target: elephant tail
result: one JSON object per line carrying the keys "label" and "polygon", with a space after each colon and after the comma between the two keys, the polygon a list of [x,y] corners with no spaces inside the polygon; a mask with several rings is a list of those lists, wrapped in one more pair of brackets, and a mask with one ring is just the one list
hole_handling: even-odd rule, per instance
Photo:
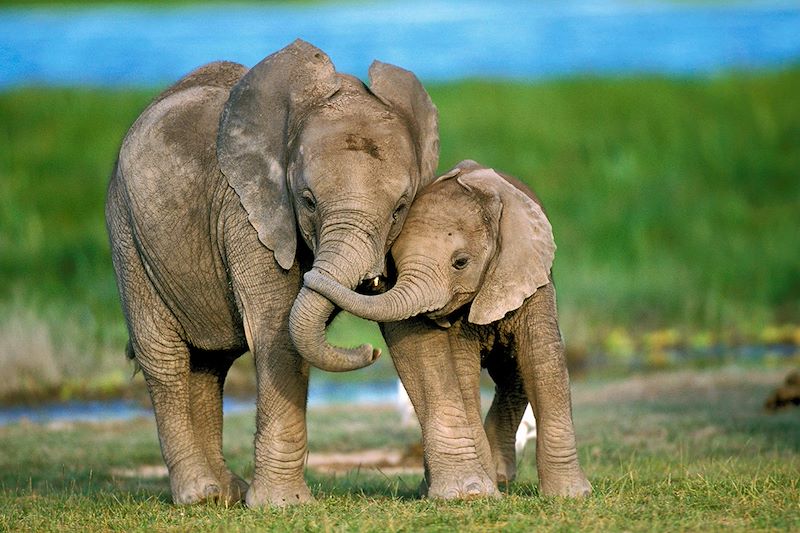
{"label": "elephant tail", "polygon": [[134,367],[133,372],[131,377],[133,378],[137,373],[141,371],[141,367],[138,362],[135,358],[135,353],[132,344],[131,340],[129,339],[126,345],[125,354],[127,358],[133,361]]}

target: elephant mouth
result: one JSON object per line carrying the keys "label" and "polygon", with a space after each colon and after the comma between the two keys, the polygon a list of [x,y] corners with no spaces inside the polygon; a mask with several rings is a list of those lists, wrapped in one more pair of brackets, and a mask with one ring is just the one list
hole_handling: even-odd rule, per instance
{"label": "elephant mouth", "polygon": [[387,291],[389,287],[388,280],[385,276],[379,274],[378,276],[370,277],[363,280],[361,282],[355,289],[357,293],[365,295],[372,295],[381,294]]}
{"label": "elephant mouth", "polygon": [[458,292],[454,296],[447,304],[437,309],[431,310],[424,314],[426,317],[432,320],[442,327],[449,327],[451,323],[456,320],[461,316],[466,313],[468,306],[472,299],[474,293]]}
{"label": "elephant mouth", "polygon": [[448,308],[451,306],[447,306],[425,313],[426,317],[434,322],[440,327],[445,329],[450,327],[452,323],[451,316],[453,311]]}
{"label": "elephant mouth", "polygon": [[[356,288],[355,291],[360,294],[371,296],[384,293],[389,289],[388,279],[384,276],[375,276],[363,279]],[[334,320],[343,309],[334,303],[334,308],[330,315],[326,321],[326,328],[329,327]]]}
{"label": "elephant mouth", "polygon": [[425,314],[425,316],[433,320],[436,320],[444,318],[450,315],[452,311],[449,311],[445,308],[441,308],[439,309],[430,311]]}

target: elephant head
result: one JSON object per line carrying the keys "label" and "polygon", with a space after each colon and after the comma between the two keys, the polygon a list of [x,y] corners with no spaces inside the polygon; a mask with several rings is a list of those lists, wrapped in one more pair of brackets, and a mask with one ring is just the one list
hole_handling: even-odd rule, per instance
{"label": "elephant head", "polygon": [[[298,234],[313,255],[313,268],[353,290],[362,280],[382,275],[386,253],[398,234],[417,190],[432,180],[438,161],[437,110],[413,73],[376,60],[369,69],[369,88],[353,76],[337,73],[327,54],[300,39],[255,65],[235,85],[222,113],[217,142],[217,155],[221,170],[238,196],[262,244],[273,251],[275,260],[286,271],[296,262]],[[377,355],[368,344],[355,349],[334,348],[325,343],[325,326],[335,306],[317,293],[303,288],[294,303],[290,318],[290,333],[299,353],[313,365],[331,371],[351,370],[370,364]]]}
{"label": "elephant head", "polygon": [[548,284],[555,250],[551,226],[537,200],[521,183],[471,161],[463,161],[420,194],[412,205],[404,226],[391,251],[397,270],[397,282],[391,290],[380,295],[366,296],[352,292],[318,270],[309,271],[305,277],[305,286],[319,292],[344,309],[368,319],[384,322],[401,320],[423,313],[444,327],[449,326],[448,316],[470,303],[468,321],[477,324],[487,324],[498,320],[517,308],[540,287]]}

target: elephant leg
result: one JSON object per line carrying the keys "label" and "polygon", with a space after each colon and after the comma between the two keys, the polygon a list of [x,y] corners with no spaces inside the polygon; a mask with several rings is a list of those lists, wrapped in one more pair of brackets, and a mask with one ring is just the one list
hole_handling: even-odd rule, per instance
{"label": "elephant leg", "polygon": [[480,388],[481,360],[480,356],[481,346],[479,341],[464,334],[460,324],[456,324],[448,330],[451,354],[463,401],[482,465],[496,483],[496,469],[493,458],[493,452],[482,423]]}
{"label": "elephant leg", "polygon": [[516,361],[509,357],[494,357],[487,366],[490,375],[495,383],[495,395],[486,417],[484,428],[491,448],[493,461],[497,474],[498,483],[508,483],[516,477],[516,451],[515,447],[516,433],[528,403],[522,377],[518,370]]}
{"label": "elephant leg", "polygon": [[218,499],[222,491],[218,480],[211,469],[195,432],[190,407],[189,353],[187,347],[176,339],[169,341],[163,336],[157,341],[137,339],[133,342],[134,355],[142,368],[144,376],[153,404],[162,454],[168,468],[173,501],[177,504],[189,504]]}
{"label": "elephant leg", "polygon": [[257,377],[257,396],[254,477],[246,495],[247,507],[282,506],[304,503],[313,499],[303,475],[307,450],[306,406],[308,389],[309,365],[299,356],[290,339],[288,328],[288,319],[292,302],[291,298],[275,297],[284,292],[288,295],[297,294],[297,272],[294,277],[270,280],[260,285],[271,289],[273,295],[259,294],[255,287],[243,292],[243,316],[248,344],[254,357]]}
{"label": "elephant leg", "polygon": [[296,265],[286,272],[275,263],[272,251],[261,245],[246,218],[240,216],[238,200],[234,194],[232,206],[237,212],[225,227],[225,238],[233,289],[242,318],[247,345],[254,357],[257,380],[256,431],[255,439],[254,475],[245,497],[247,507],[285,506],[307,502],[313,499],[303,476],[307,450],[306,405],[308,388],[309,366],[298,354],[289,337],[288,320],[293,302],[301,287],[300,272]]}
{"label": "elephant leg", "polygon": [[191,414],[194,431],[208,463],[221,485],[221,499],[228,504],[244,500],[248,486],[246,482],[232,472],[226,465],[222,451],[222,432],[223,426],[222,397],[224,381],[229,369],[239,352],[210,352],[192,348],[190,355],[190,372],[189,377],[191,396]]}
{"label": "elephant leg", "polygon": [[405,321],[381,325],[395,366],[417,414],[422,430],[426,475],[422,489],[428,497],[448,499],[487,496],[499,496],[494,480],[493,472],[487,470],[481,459],[474,426],[471,422],[464,404],[460,386],[452,360],[447,332],[426,323],[423,319],[413,318]]}
{"label": "elephant leg", "polygon": [[255,352],[258,388],[255,452],[255,474],[246,498],[248,507],[260,507],[268,504],[282,506],[304,503],[313,500],[304,478],[304,468],[307,451],[306,407],[309,373],[309,366],[295,351],[288,336],[288,331],[284,328],[281,336],[268,346],[259,345]]}
{"label": "elephant leg", "polygon": [[[130,347],[133,356],[141,367],[154,409],[162,455],[168,468],[173,501],[177,504],[189,504],[218,498],[220,493],[219,483],[210,467],[195,435],[190,410],[190,365],[189,350],[178,334],[179,326],[148,278],[127,225],[121,222],[124,216],[111,209],[108,214],[113,222],[109,224],[114,264],[130,336]],[[116,181],[112,181],[109,197],[116,194]]]}
{"label": "elephant leg", "polygon": [[519,321],[516,338],[516,355],[527,395],[534,410],[537,424],[537,436],[536,453],[540,492],[544,496],[582,497],[591,494],[591,486],[579,464],[573,422],[569,379],[562,341],[558,326],[554,287],[550,284],[539,289],[526,304],[526,311],[514,318]]}

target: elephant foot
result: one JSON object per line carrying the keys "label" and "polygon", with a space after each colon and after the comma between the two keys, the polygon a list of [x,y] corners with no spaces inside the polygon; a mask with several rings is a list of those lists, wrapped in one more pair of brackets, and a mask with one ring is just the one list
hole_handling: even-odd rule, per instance
{"label": "elephant foot", "polygon": [[198,466],[188,467],[175,466],[170,473],[170,483],[173,502],[178,505],[187,505],[212,501],[218,501],[223,493],[219,482],[208,470]]}
{"label": "elephant foot", "polygon": [[302,480],[293,484],[271,485],[255,480],[250,486],[246,493],[246,503],[249,508],[261,508],[269,506],[283,507],[293,505],[303,504],[314,500],[306,483]]}
{"label": "elephant foot", "polygon": [[243,479],[229,471],[225,471],[220,477],[222,487],[222,491],[220,495],[220,502],[226,505],[232,505],[245,500],[245,496],[248,490],[248,484]]}
{"label": "elephant foot", "polygon": [[546,476],[540,474],[539,491],[542,496],[549,497],[554,496],[559,497],[578,498],[582,498],[590,496],[593,488],[580,468],[578,472],[570,475],[551,474]]}
{"label": "elephant foot", "polygon": [[428,487],[424,479],[420,492],[429,498],[449,500],[458,499],[499,498],[502,496],[495,484],[490,478],[482,476],[470,476],[466,478],[450,478],[443,480],[434,480]]}
{"label": "elephant foot", "polygon": [[498,484],[506,485],[515,479],[516,475],[516,462],[513,460],[509,461],[501,458],[496,459],[496,472]]}

